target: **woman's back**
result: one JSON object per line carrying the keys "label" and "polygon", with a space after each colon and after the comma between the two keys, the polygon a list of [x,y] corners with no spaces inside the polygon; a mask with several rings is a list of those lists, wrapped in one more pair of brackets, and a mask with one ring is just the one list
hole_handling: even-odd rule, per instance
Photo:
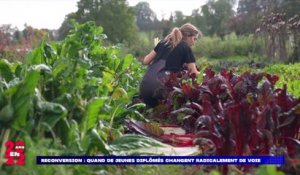
{"label": "woman's back", "polygon": [[195,58],[190,47],[186,43],[182,41],[176,46],[168,56],[166,60],[166,64],[164,70],[174,72],[178,72],[182,70],[183,70],[183,65],[186,64],[190,63],[195,62]]}
{"label": "woman's back", "polygon": [[157,105],[159,100],[162,99],[162,93],[160,93],[164,86],[164,84],[162,81],[166,76],[165,71],[178,72],[182,70],[186,63],[190,73],[195,73],[196,75],[199,73],[196,68],[195,63],[195,58],[192,52],[191,47],[197,39],[198,35],[200,32],[196,27],[188,23],[183,25],[179,28],[175,27],[169,35],[165,37],[165,39],[158,43],[154,49],[147,55],[145,57],[143,61],[144,64],[150,64],[147,71],[142,80],[140,86],[140,96],[143,100],[148,106],[153,107]]}
{"label": "woman's back", "polygon": [[152,107],[156,106],[158,102],[158,99],[161,98],[158,93],[156,93],[162,85],[161,78],[160,80],[159,75],[165,67],[166,60],[169,56],[170,52],[172,52],[172,48],[167,44],[163,41],[160,41],[154,49],[156,53],[156,55],[153,60],[152,64],[150,64],[141,82],[140,87],[140,95],[146,104]]}

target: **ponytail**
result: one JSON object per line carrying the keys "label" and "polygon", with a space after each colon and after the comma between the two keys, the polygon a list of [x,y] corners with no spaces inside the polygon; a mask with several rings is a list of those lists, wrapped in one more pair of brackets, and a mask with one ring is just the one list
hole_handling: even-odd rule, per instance
{"label": "ponytail", "polygon": [[173,29],[170,34],[166,36],[164,40],[166,43],[167,46],[168,44],[172,46],[172,48],[176,47],[178,43],[182,40],[182,36],[183,37],[181,32],[179,28],[177,27],[173,28]]}
{"label": "ponytail", "polygon": [[166,44],[172,46],[172,48],[176,47],[179,42],[183,40],[186,40],[186,38],[191,36],[202,37],[202,34],[200,30],[199,30],[193,25],[189,23],[186,23],[179,28],[177,27],[173,28],[173,29],[170,34],[166,36],[164,40]]}

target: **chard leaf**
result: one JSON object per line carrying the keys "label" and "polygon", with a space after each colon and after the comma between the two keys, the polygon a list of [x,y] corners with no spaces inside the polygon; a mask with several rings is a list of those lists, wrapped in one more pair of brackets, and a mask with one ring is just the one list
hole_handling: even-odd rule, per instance
{"label": "chard leaf", "polygon": [[88,130],[94,127],[97,123],[99,112],[104,103],[107,98],[102,98],[96,97],[91,100],[90,101],[87,106],[86,114],[83,121],[81,125],[81,127],[84,133]]}
{"label": "chard leaf", "polygon": [[112,149],[114,154],[125,154],[126,156],[126,152],[130,153],[133,149],[134,150],[142,148],[161,147],[167,147],[167,145],[149,137],[143,136],[141,135],[129,134],[127,135],[123,135],[125,136],[121,137],[110,144],[111,149]]}

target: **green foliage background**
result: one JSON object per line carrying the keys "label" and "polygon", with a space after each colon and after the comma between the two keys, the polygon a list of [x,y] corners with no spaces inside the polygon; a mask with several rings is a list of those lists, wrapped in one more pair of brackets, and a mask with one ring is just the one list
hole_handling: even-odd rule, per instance
{"label": "green foliage background", "polygon": [[[167,172],[179,174],[185,174],[192,171],[202,175],[206,170],[195,166],[142,166],[136,167],[128,166],[124,167],[112,166],[39,166],[35,165],[35,157],[41,155],[127,155],[128,151],[144,147],[163,146],[160,142],[142,136],[130,135],[124,135],[123,121],[127,118],[146,120],[139,111],[144,108],[144,104],[140,103],[134,105],[130,105],[132,97],[137,93],[139,82],[144,71],[140,63],[131,55],[124,55],[117,46],[103,46],[103,29],[92,22],[82,24],[74,23],[72,32],[64,41],[49,43],[43,41],[41,45],[28,54],[24,63],[16,62],[9,62],[5,59],[0,60],[0,142],[1,146],[0,157],[0,174],[12,174],[95,174],[99,173],[110,174],[138,174],[142,172],[146,174],[153,174],[153,172]],[[8,140],[23,140],[26,145],[26,166],[4,166],[4,143]],[[264,69],[271,72],[283,71],[280,65]],[[259,174],[263,172],[275,171],[274,169],[262,167],[254,171]],[[296,64],[294,69],[286,72],[288,77],[300,66]],[[220,174],[212,170],[211,174]]]}
{"label": "green foliage background", "polygon": [[[43,155],[127,155],[129,150],[142,147],[161,146],[157,141],[144,137],[132,135],[124,135],[123,119],[130,118],[146,120],[140,112],[145,106],[141,103],[131,105],[132,99],[138,91],[139,82],[144,72],[144,68],[134,56],[141,57],[153,50],[153,38],[158,36],[161,40],[174,27],[189,22],[193,23],[204,33],[204,37],[195,45],[193,49],[198,58],[197,63],[203,73],[205,67],[212,67],[218,71],[223,67],[234,70],[238,73],[248,70],[269,72],[281,76],[277,86],[281,88],[284,84],[288,84],[288,92],[294,96],[300,98],[299,63],[286,65],[282,64],[275,64],[265,57],[266,40],[254,34],[259,25],[261,17],[272,12],[285,12],[288,19],[299,12],[298,2],[292,0],[280,1],[257,1],[239,0],[237,12],[232,11],[235,1],[229,0],[208,1],[204,6],[196,7],[190,16],[184,15],[178,10],[167,19],[158,20],[148,4],[142,2],[130,8],[125,0],[105,0],[101,1],[87,0],[79,0],[77,12],[68,14],[59,30],[59,41],[49,43],[49,38],[45,37],[45,32],[28,27],[23,32],[20,38],[18,31],[0,31],[0,127],[0,174],[88,174],[193,174],[207,174],[208,169],[195,166],[58,166],[35,166],[35,156]],[[4,165],[4,153],[6,140],[24,140],[26,144],[26,165],[22,167],[15,166],[9,167]],[[12,38],[10,47],[18,48],[22,43],[22,36],[25,43],[31,43],[26,49],[32,48],[44,36],[39,46],[34,48],[23,58],[25,54],[18,52],[6,52],[6,41]],[[264,166],[253,170],[252,174],[283,174],[273,166]],[[287,42],[288,53],[291,57],[292,45]],[[211,171],[210,174],[221,174],[217,171]],[[230,173],[235,174],[239,173],[231,169]],[[112,46],[111,43],[120,43]],[[220,166],[214,169],[221,170]]]}

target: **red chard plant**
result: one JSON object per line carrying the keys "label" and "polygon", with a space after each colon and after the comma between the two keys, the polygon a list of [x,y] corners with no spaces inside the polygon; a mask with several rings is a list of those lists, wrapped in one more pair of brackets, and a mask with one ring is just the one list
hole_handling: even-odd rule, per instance
{"label": "red chard plant", "polygon": [[195,143],[199,145],[202,150],[204,155],[220,155],[237,156],[250,155],[254,156],[263,155],[283,155],[287,157],[287,161],[299,160],[300,154],[299,127],[300,129],[300,99],[297,99],[288,94],[286,85],[282,88],[275,88],[275,84],[280,77],[264,73],[255,73],[245,72],[241,75],[237,75],[230,71],[223,69],[218,74],[210,69],[206,69],[202,83],[197,83],[195,75],[189,76],[187,70],[177,74],[171,73],[165,82],[166,91],[164,91],[165,99],[161,101],[160,105],[154,109],[157,115],[162,122],[172,124],[178,124],[189,133],[194,133],[197,137]]}

